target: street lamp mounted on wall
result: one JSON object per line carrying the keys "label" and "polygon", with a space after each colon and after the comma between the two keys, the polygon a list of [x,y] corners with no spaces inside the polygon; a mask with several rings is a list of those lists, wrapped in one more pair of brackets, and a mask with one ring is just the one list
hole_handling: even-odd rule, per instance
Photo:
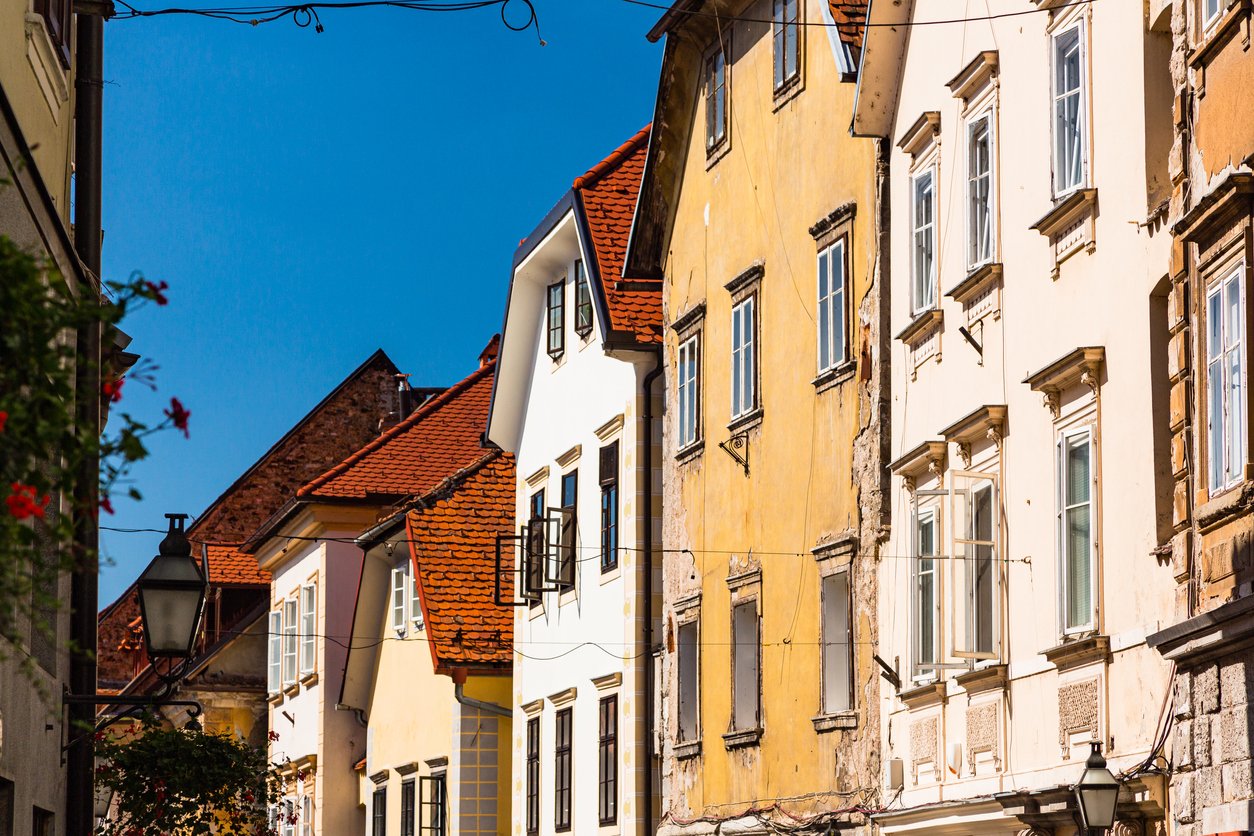
{"label": "street lamp mounted on wall", "polygon": [[1084,770],[1079,781],[1075,786],[1075,791],[1083,832],[1088,833],[1108,829],[1113,826],[1120,785],[1118,779],[1108,770],[1106,759],[1102,756],[1100,742],[1093,740],[1091,752],[1086,761]]}

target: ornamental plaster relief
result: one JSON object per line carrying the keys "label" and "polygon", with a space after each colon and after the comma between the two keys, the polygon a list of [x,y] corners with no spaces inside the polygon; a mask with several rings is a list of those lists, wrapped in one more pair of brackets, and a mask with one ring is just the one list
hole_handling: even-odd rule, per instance
{"label": "ornamental plaster relief", "polygon": [[1094,740],[1098,738],[1099,702],[1099,682],[1096,678],[1060,686],[1058,690],[1059,725],[1059,741],[1063,759],[1069,758],[1074,736],[1088,732]]}
{"label": "ornamental plaster relief", "polygon": [[1000,744],[1000,702],[995,701],[969,707],[966,712],[968,766],[972,775],[977,774],[977,755],[989,753],[995,771],[1001,771]]}

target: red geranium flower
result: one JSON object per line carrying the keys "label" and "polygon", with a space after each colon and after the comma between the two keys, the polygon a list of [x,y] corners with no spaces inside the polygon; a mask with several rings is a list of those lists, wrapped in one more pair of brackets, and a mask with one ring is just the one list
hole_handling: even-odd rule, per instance
{"label": "red geranium flower", "polygon": [[4,433],[5,424],[7,421],[8,415],[7,411],[0,410],[0,433]]}
{"label": "red geranium flower", "polygon": [[12,494],[5,500],[10,512],[15,518],[21,520],[32,516],[43,519],[45,511],[44,506],[46,506],[49,500],[48,496],[38,497],[35,487],[15,482],[11,484]]}
{"label": "red geranium flower", "polygon": [[151,297],[159,306],[163,306],[168,303],[168,299],[162,292],[168,288],[168,284],[164,280],[158,283],[154,283],[150,281],[145,281],[144,285]]}
{"label": "red geranium flower", "polygon": [[113,403],[119,402],[122,398],[122,387],[126,378],[120,378],[114,381],[105,381],[102,385],[102,393]]}
{"label": "red geranium flower", "polygon": [[100,499],[99,505],[102,510],[111,515],[115,513],[109,497],[105,496]]}
{"label": "red geranium flower", "polygon": [[170,408],[164,410],[164,414],[170,419],[175,427],[183,432],[185,438],[189,438],[188,422],[191,412],[185,409],[177,397],[172,397],[171,400]]}

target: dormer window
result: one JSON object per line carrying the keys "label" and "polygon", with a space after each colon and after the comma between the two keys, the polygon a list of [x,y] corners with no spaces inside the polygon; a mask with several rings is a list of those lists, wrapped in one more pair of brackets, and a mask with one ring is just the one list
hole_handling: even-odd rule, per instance
{"label": "dormer window", "polygon": [[575,273],[575,331],[582,338],[586,338],[593,328],[593,320],[592,303],[588,281],[583,261],[580,259],[575,261],[574,269]]}
{"label": "dormer window", "polygon": [[560,281],[548,286],[547,291],[547,352],[555,360],[561,357],[565,350],[564,327],[564,283]]}

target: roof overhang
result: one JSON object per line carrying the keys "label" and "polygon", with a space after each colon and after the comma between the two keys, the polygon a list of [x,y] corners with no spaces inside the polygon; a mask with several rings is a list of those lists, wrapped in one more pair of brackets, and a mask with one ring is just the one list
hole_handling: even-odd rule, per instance
{"label": "roof overhang", "polygon": [[298,499],[285,504],[283,512],[275,515],[241,551],[256,555],[260,568],[273,573],[288,554],[291,540],[297,538],[302,540],[313,539],[332,531],[346,531],[359,532],[374,524],[380,511],[392,503],[357,500]]}
{"label": "roof overhang", "polygon": [[914,0],[869,0],[867,12],[867,20],[860,57],[852,120],[850,131],[853,136],[889,138],[893,132],[899,96],[901,76],[915,3]]}

